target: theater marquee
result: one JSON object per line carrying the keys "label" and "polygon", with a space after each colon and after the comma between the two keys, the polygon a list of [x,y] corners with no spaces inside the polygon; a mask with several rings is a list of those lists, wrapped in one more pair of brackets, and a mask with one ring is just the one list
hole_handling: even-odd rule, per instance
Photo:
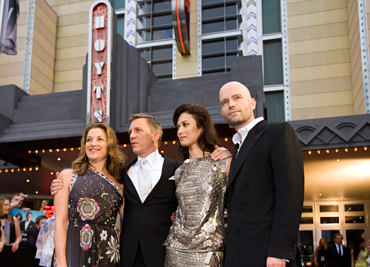
{"label": "theater marquee", "polygon": [[89,39],[88,62],[87,105],[87,124],[99,122],[109,125],[110,97],[111,75],[111,64],[112,42],[112,8],[109,2],[104,0],[95,2],[90,9],[89,20]]}

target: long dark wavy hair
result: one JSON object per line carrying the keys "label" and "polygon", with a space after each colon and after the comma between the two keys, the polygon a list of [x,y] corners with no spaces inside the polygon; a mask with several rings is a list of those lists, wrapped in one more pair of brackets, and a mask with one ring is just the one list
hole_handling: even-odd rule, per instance
{"label": "long dark wavy hair", "polygon": [[[182,104],[174,110],[173,118],[173,122],[175,126],[177,126],[178,120],[182,113],[186,113],[190,114],[195,119],[196,123],[198,129],[203,129],[199,136],[197,143],[199,147],[203,152],[203,153],[208,152],[212,153],[214,150],[214,146],[219,144],[219,138],[214,125],[211,117],[207,109],[200,105],[196,104]],[[184,160],[189,158],[189,151],[188,147],[184,147],[180,145],[178,149],[178,153]]]}
{"label": "long dark wavy hair", "polygon": [[116,135],[113,129],[106,125],[101,123],[90,124],[82,133],[81,146],[80,152],[77,158],[72,164],[73,171],[80,175],[85,174],[90,164],[86,155],[86,149],[85,147],[87,135],[90,130],[96,128],[100,128],[106,133],[107,137],[107,152],[108,154],[106,162],[106,168],[109,174],[114,177],[115,180],[120,182],[122,170],[125,163],[126,156],[123,153],[118,147],[118,140]]}

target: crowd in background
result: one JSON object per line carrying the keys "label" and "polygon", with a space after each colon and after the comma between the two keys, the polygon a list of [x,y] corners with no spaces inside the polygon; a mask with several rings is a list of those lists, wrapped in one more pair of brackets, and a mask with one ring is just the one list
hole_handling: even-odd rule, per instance
{"label": "crowd in background", "polygon": [[0,197],[0,253],[8,246],[10,247],[12,252],[15,253],[20,248],[32,250],[32,252],[39,261],[39,266],[51,266],[51,261],[53,253],[54,247],[53,233],[54,229],[54,218],[47,218],[43,212],[42,213],[49,201],[43,200],[39,211],[32,210],[24,205],[24,201],[26,196],[22,193],[16,193],[9,199],[4,197]]}

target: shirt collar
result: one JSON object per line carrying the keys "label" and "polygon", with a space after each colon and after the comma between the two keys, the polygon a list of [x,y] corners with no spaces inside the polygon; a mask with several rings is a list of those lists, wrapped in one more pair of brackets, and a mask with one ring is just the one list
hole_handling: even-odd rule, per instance
{"label": "shirt collar", "polygon": [[[253,120],[253,121],[249,123],[245,126],[240,129],[239,130],[238,132],[234,134],[232,140],[234,144],[238,143],[241,144],[243,143],[250,130],[257,124],[264,119],[263,117],[259,117]],[[239,133],[242,137],[241,141],[240,138]]]}
{"label": "shirt collar", "polygon": [[[161,158],[161,156],[158,151],[159,150],[157,150],[153,152],[146,157],[147,160],[150,167],[153,166],[153,165],[160,156]],[[137,160],[138,164],[143,158],[139,156],[138,155],[138,162]]]}

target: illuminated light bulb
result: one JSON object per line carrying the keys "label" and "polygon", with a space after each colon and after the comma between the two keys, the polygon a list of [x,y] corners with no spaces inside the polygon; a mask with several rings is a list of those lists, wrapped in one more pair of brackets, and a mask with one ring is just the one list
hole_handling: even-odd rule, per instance
{"label": "illuminated light bulb", "polygon": [[319,150],[318,149],[317,154],[320,154],[322,152]]}
{"label": "illuminated light bulb", "polygon": [[361,176],[359,179],[360,180],[362,180]]}
{"label": "illuminated light bulb", "polygon": [[163,143],[166,145],[169,143],[166,141]]}
{"label": "illuminated light bulb", "polygon": [[356,153],[358,149],[356,148],[354,148],[354,150]]}
{"label": "illuminated light bulb", "polygon": [[74,148],[70,148],[70,151],[74,151]]}
{"label": "illuminated light bulb", "polygon": [[311,155],[313,153],[310,151],[308,151],[308,154]]}
{"label": "illuminated light bulb", "polygon": [[38,194],[40,192],[36,191],[35,190],[35,194]]}
{"label": "illuminated light bulb", "polygon": [[26,170],[26,168],[23,168],[24,173]]}
{"label": "illuminated light bulb", "polygon": [[320,194],[319,192],[319,196],[322,196],[321,192]]}
{"label": "illuminated light bulb", "polygon": [[14,173],[14,169],[11,169],[11,172]]}
{"label": "illuminated light bulb", "polygon": [[224,139],[227,143],[228,139],[228,138],[224,138]]}
{"label": "illuminated light bulb", "polygon": [[31,154],[31,150],[29,150],[28,153]]}
{"label": "illuminated light bulb", "polygon": [[341,160],[337,159],[338,162]]}
{"label": "illuminated light bulb", "polygon": [[330,153],[330,151],[328,150],[326,150],[326,153]]}
{"label": "illuminated light bulb", "polygon": [[68,150],[65,148],[63,148],[63,151],[66,152]]}
{"label": "illuminated light bulb", "polygon": [[2,173],[2,170],[0,170],[0,173]]}
{"label": "illuminated light bulb", "polygon": [[35,167],[35,170],[38,171],[40,169],[37,167]]}
{"label": "illuminated light bulb", "polygon": [[35,150],[35,152],[37,155],[39,151],[37,150]]}
{"label": "illuminated light bulb", "polygon": [[338,153],[339,151],[339,149],[335,149],[335,152]]}
{"label": "illuminated light bulb", "polygon": [[31,181],[28,179],[25,181],[28,183]]}
{"label": "illuminated light bulb", "polygon": [[364,151],[367,151],[367,147],[364,147]]}
{"label": "illuminated light bulb", "polygon": [[162,149],[161,151],[162,155],[164,152]]}
{"label": "illuminated light bulb", "polygon": [[82,148],[78,147],[78,151],[79,150]]}
{"label": "illuminated light bulb", "polygon": [[59,152],[61,150],[57,149],[56,148],[56,152]]}
{"label": "illuminated light bulb", "polygon": [[50,154],[52,151],[52,149],[49,149]]}
{"label": "illuminated light bulb", "polygon": [[9,172],[8,171],[8,169],[5,169],[5,173]]}
{"label": "illuminated light bulb", "polygon": [[57,161],[61,161],[61,158],[57,158]]}
{"label": "illuminated light bulb", "polygon": [[49,174],[54,175],[54,172],[52,172]]}
{"label": "illuminated light bulb", "polygon": [[30,166],[29,171],[32,171],[32,167],[31,168]]}
{"label": "illuminated light bulb", "polygon": [[345,152],[348,152],[348,148],[345,148]]}
{"label": "illuminated light bulb", "polygon": [[17,171],[20,172],[20,168],[18,168]]}
{"label": "illuminated light bulb", "polygon": [[127,146],[127,144],[125,144],[122,146],[126,148]]}
{"label": "illuminated light bulb", "polygon": [[43,148],[42,153],[45,153],[45,150]]}
{"label": "illuminated light bulb", "polygon": [[172,144],[176,144],[176,141],[173,141]]}

